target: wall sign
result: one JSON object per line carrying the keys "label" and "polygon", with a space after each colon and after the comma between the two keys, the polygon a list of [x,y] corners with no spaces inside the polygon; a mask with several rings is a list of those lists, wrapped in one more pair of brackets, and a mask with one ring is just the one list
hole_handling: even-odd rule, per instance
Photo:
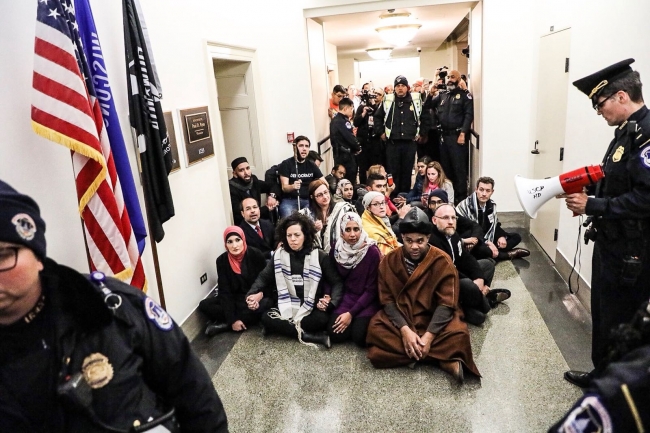
{"label": "wall sign", "polygon": [[181,166],[179,157],[178,146],[176,139],[175,129],[173,121],[173,117],[171,111],[166,111],[168,112],[163,112],[165,123],[166,124],[170,141],[172,157],[172,168],[170,174],[180,170]]}
{"label": "wall sign", "polygon": [[182,110],[179,109],[185,145],[188,166],[199,162],[210,157],[214,156],[214,147],[211,135],[210,123],[208,111],[208,106]]}

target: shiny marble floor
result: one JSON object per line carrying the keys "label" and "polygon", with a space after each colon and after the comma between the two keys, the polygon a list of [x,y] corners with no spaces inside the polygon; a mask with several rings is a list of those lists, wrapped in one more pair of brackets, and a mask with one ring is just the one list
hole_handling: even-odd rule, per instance
{"label": "shiny marble floor", "polygon": [[374,370],[362,351],[351,344],[336,346],[329,350],[316,350],[280,336],[263,337],[257,328],[240,335],[229,333],[209,339],[199,334],[192,343],[213,378],[213,382],[224,403],[232,432],[544,432],[581,394],[580,390],[563,381],[562,374],[567,368],[589,368],[589,317],[568,291],[546,256],[528,235],[521,217],[503,219],[504,227],[510,227],[522,234],[525,246],[531,249],[532,255],[528,259],[498,264],[494,286],[508,288],[514,293],[512,298],[492,311],[483,327],[470,326],[473,353],[483,379],[470,379],[462,386],[456,385],[447,375],[431,365],[417,365],[415,369]]}

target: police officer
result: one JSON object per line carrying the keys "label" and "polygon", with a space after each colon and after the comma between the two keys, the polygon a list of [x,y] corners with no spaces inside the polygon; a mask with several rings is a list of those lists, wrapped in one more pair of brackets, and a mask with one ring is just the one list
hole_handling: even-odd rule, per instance
{"label": "police officer", "polygon": [[339,111],[333,118],[330,124],[330,138],[331,144],[334,150],[334,163],[343,165],[346,171],[345,178],[349,180],[352,184],[356,184],[357,170],[357,164],[354,156],[361,152],[361,148],[356,137],[353,133],[353,127],[351,121],[351,117],[354,112],[354,105],[352,100],[348,98],[343,98],[339,103]]}
{"label": "police officer", "polygon": [[[431,121],[428,114],[423,114],[421,97],[420,93],[409,93],[410,89],[406,78],[400,75],[395,78],[394,85],[394,93],[392,97],[386,96],[383,103],[375,113],[374,117],[375,133],[381,136],[381,140],[386,140],[386,159],[388,171],[392,174],[395,183],[394,196],[401,192],[409,192],[411,185],[411,178],[418,142],[425,142]],[[421,130],[423,135],[419,135]]]}
{"label": "police officer", "polygon": [[[585,214],[593,217],[592,227],[595,232],[595,243],[592,261],[591,309],[593,326],[592,339],[592,362],[597,369],[604,357],[609,331],[617,325],[631,320],[637,307],[650,296],[650,199],[650,118],[648,108],[644,105],[639,74],[630,67],[635,59],[627,59],[574,82],[575,86],[589,97],[596,112],[606,120],[609,126],[615,126],[615,137],[611,142],[603,160],[604,178],[586,193],[569,194],[566,199],[567,208],[577,214]],[[569,371],[565,373],[565,380],[582,387],[589,386],[593,373]]]}
{"label": "police officer", "polygon": [[46,257],[45,223],[41,217],[38,204],[0,180],[0,342],[0,432],[147,432],[228,432],[227,421],[222,404],[204,367],[193,352],[187,339],[167,313],[143,293],[122,282],[95,272],[91,279]]}
{"label": "police officer", "polygon": [[468,144],[471,126],[474,117],[473,100],[471,93],[460,87],[461,76],[458,70],[451,70],[447,76],[447,91],[440,91],[438,95],[427,102],[425,110],[432,109],[434,113],[434,119],[438,124],[438,128],[440,132],[440,161],[445,173],[453,183],[455,202],[460,202],[468,196],[468,176],[469,148]]}

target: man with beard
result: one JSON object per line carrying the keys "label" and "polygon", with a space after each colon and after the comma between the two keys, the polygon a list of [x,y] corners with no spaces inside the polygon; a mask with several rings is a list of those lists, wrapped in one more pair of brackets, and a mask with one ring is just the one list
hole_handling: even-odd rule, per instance
{"label": "man with beard", "polygon": [[[410,93],[407,79],[400,75],[394,80],[394,97],[390,98],[386,97],[383,104],[379,107],[374,116],[375,133],[381,136],[381,140],[386,140],[386,158],[389,172],[392,173],[396,187],[393,193],[393,197],[402,191],[408,193],[411,187],[411,175],[417,149],[417,143],[426,141],[426,135],[429,129],[430,117],[427,112],[422,110],[422,103],[419,92],[414,100]],[[425,135],[420,137],[420,130]]]}
{"label": "man with beard", "polygon": [[343,165],[345,168],[345,178],[349,180],[352,184],[356,184],[357,172],[357,164],[355,156],[361,153],[361,148],[357,139],[353,133],[353,127],[351,122],[351,118],[354,112],[352,99],[344,98],[339,103],[339,112],[335,115],[330,124],[330,139],[332,147],[334,151],[334,163]]}
{"label": "man with beard", "polygon": [[460,319],[458,274],[448,256],[440,250],[430,247],[427,241],[432,230],[432,226],[424,212],[417,208],[412,208],[399,226],[405,244],[386,255],[379,265],[379,296],[383,309],[372,318],[368,329],[367,340],[369,347],[367,356],[375,368],[387,368],[408,365],[418,361],[437,362],[440,368],[451,375],[461,384],[464,379],[464,370],[481,377],[474,363],[467,325]]}
{"label": "man with beard", "polygon": [[460,73],[456,70],[451,70],[447,77],[447,91],[442,91],[435,97],[428,101],[424,108],[425,113],[431,108],[434,112],[434,117],[439,126],[440,134],[440,161],[445,173],[452,181],[454,188],[454,196],[457,203],[467,197],[468,189],[468,167],[469,149],[467,145],[474,116],[473,111],[473,102],[471,93],[459,87]]}
{"label": "man with beard", "polygon": [[275,248],[274,231],[274,227],[272,223],[266,220],[260,218],[260,211],[258,203],[254,198],[250,197],[244,199],[240,204],[241,215],[245,219],[238,225],[243,231],[246,238],[247,245],[259,249],[267,260],[271,258],[272,252]]}
{"label": "man with beard", "polygon": [[302,135],[295,138],[293,144],[294,155],[281,162],[278,168],[278,173],[280,177],[282,192],[282,197],[279,209],[280,218],[284,218],[291,214],[294,210],[309,209],[309,183],[317,179],[324,178],[322,173],[318,167],[312,162],[306,159],[308,155],[310,146],[310,140],[305,136]]}
{"label": "man with beard", "polygon": [[267,198],[266,205],[261,208],[260,213],[261,218],[269,220],[271,212],[275,210],[278,205],[278,198],[280,195],[280,190],[279,186],[259,179],[251,173],[251,167],[245,157],[237,157],[230,163],[233,171],[233,176],[229,181],[229,186],[232,210],[235,225],[239,225],[243,220],[240,208],[240,203],[246,198],[251,197],[261,204],[261,193],[267,194]]}

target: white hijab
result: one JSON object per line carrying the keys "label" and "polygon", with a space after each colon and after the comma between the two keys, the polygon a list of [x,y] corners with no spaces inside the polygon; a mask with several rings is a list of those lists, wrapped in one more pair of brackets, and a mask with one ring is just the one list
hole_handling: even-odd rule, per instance
{"label": "white hijab", "polygon": [[[338,264],[347,269],[355,268],[364,258],[370,246],[375,245],[375,241],[369,238],[365,230],[363,231],[361,217],[355,212],[347,212],[342,217],[340,221],[340,231],[341,235],[335,244],[334,257]],[[350,245],[344,240],[342,236],[349,221],[355,222],[361,230],[359,239],[356,244]]]}

